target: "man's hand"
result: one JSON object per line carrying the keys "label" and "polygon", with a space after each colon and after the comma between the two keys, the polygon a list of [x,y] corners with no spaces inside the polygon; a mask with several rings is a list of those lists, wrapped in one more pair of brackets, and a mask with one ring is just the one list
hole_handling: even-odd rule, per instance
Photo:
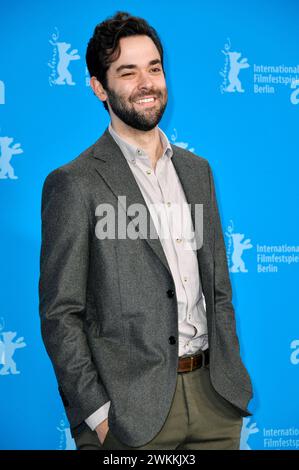
{"label": "man's hand", "polygon": [[105,439],[109,428],[108,423],[108,418],[107,418],[98,425],[95,429],[95,430],[97,433],[99,440],[101,444],[102,445]]}

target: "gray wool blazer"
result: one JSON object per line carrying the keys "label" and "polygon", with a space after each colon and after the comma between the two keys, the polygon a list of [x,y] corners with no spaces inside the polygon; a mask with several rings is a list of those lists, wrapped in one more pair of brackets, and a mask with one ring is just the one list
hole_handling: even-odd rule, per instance
{"label": "gray wool blazer", "polygon": [[[178,361],[178,328],[177,305],[174,282],[159,238],[99,239],[95,230],[98,219],[95,208],[102,203],[112,204],[117,215],[119,211],[134,225],[134,216],[125,214],[126,208],[135,203],[147,205],[124,156],[106,128],[102,136],[76,158],[51,172],[44,181],[42,193],[42,239],[40,256],[39,309],[42,337],[56,376],[60,393],[70,425],[72,437],[86,426],[84,420],[110,399],[108,424],[116,438],[130,446],[143,446],[159,432],[168,414],[175,391]],[[191,213],[194,224],[194,204],[203,204],[203,244],[197,251],[202,287],[206,302],[210,359],[210,377],[215,390],[238,409],[241,416],[250,416],[247,406],[253,395],[250,377],[241,359],[224,241],[210,165],[207,160],[171,143],[174,152],[172,160],[191,208]],[[126,207],[118,202],[119,195],[126,196]],[[147,209],[148,221],[152,220]]]}

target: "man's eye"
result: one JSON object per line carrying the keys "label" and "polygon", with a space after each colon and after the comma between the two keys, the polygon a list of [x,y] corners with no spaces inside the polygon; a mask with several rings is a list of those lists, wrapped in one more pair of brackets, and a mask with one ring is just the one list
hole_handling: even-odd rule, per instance
{"label": "man's eye", "polygon": [[[161,72],[161,69],[159,67],[155,67],[150,70],[156,72]],[[132,73],[126,73],[121,75],[123,76],[121,77],[124,77],[129,76],[134,74]]]}

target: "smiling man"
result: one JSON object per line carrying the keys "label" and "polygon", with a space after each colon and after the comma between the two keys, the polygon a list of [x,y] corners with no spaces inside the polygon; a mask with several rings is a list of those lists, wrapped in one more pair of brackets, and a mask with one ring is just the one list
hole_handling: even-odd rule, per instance
{"label": "smiling man", "polygon": [[[88,45],[86,56],[92,90],[109,114],[110,123],[101,137],[75,159],[52,171],[45,180],[42,197],[42,239],[39,286],[41,327],[43,339],[57,378],[59,390],[78,449],[220,449],[239,449],[242,417],[251,415],[247,408],[252,392],[251,380],[241,359],[223,237],[211,169],[207,160],[170,143],[165,133],[158,126],[166,107],[168,98],[161,42],[156,32],[145,20],[123,12],[119,12],[96,27]],[[103,207],[115,215],[126,220],[133,230],[125,236],[99,236],[100,215]],[[201,242],[193,245],[185,234],[185,228],[196,231],[196,208],[203,205]],[[146,220],[157,235],[153,237],[139,220],[132,215],[136,206],[144,208]],[[179,216],[180,210],[187,207],[184,222]]]}
{"label": "smiling man", "polygon": [[[95,93],[104,104],[110,115],[112,129],[129,143],[142,148],[149,157],[154,168],[163,151],[163,147],[160,137],[160,133],[157,125],[163,116],[167,101],[167,91],[164,72],[162,64],[162,50],[157,38],[141,34],[126,37],[120,37],[118,53],[120,52],[119,58],[111,56],[110,60],[114,59],[103,78],[103,71],[99,69],[99,65],[94,63],[96,56],[94,49],[98,46],[96,40],[97,34],[102,34],[99,26],[89,44],[86,57],[91,76],[90,83]],[[115,19],[115,24],[119,20]],[[97,72],[97,76],[92,74]]]}

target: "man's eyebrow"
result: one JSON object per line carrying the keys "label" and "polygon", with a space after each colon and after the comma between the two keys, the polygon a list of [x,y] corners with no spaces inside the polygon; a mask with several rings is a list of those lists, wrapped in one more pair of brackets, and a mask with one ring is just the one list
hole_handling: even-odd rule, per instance
{"label": "man's eyebrow", "polygon": [[[133,69],[137,67],[137,65],[133,64],[125,64],[120,66],[116,69],[116,73],[117,73],[124,69]],[[158,64],[162,65],[160,59],[154,59],[149,62],[148,65],[149,66],[153,65]]]}

